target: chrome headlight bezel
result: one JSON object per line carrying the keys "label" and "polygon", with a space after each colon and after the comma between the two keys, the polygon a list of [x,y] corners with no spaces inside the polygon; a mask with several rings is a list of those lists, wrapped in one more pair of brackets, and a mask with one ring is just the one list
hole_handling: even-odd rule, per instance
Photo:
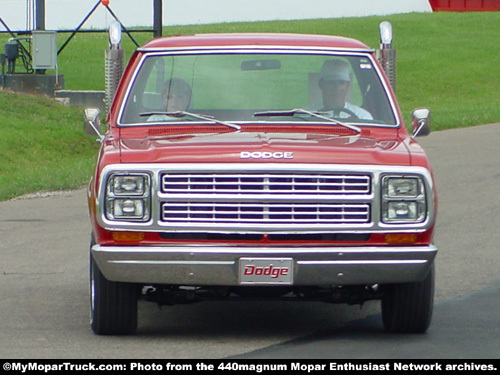
{"label": "chrome headlight bezel", "polygon": [[427,205],[426,190],[424,181],[422,177],[417,175],[384,175],[381,179],[381,222],[385,224],[417,224],[425,222],[427,218]]}
{"label": "chrome headlight bezel", "polygon": [[105,195],[105,209],[104,213],[107,220],[121,221],[148,222],[151,218],[151,178],[149,174],[137,172],[129,173],[116,172],[109,175],[106,182]]}

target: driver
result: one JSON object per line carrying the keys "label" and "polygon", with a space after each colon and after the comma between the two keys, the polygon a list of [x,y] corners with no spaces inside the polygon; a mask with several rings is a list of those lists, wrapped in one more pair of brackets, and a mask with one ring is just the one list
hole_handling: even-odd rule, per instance
{"label": "driver", "polygon": [[334,117],[347,118],[356,116],[357,118],[371,120],[373,119],[372,115],[364,109],[353,104],[346,102],[346,97],[351,87],[352,79],[352,75],[349,64],[342,60],[328,60],[323,63],[321,69],[319,83],[319,87],[322,93],[322,107],[320,111],[333,111]]}

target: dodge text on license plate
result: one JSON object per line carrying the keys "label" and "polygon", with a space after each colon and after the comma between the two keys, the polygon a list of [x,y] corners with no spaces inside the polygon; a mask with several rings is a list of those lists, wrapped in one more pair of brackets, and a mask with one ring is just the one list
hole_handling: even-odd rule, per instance
{"label": "dodge text on license plate", "polygon": [[239,280],[240,284],[249,284],[274,285],[291,285],[293,282],[293,258],[240,258],[239,265]]}

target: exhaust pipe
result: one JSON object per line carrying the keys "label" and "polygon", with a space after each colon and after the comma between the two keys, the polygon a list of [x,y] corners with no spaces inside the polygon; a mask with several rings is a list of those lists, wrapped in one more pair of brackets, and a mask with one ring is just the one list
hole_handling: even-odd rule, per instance
{"label": "exhaust pipe", "polygon": [[121,23],[114,21],[110,24],[109,31],[109,48],[105,52],[105,99],[104,97],[106,111],[108,114],[117,88],[123,72],[124,50],[120,49],[121,37]]}
{"label": "exhaust pipe", "polygon": [[385,21],[379,24],[380,38],[380,48],[377,52],[377,57],[389,80],[394,92],[396,91],[396,50],[392,48],[392,38],[393,40],[392,26],[389,22]]}

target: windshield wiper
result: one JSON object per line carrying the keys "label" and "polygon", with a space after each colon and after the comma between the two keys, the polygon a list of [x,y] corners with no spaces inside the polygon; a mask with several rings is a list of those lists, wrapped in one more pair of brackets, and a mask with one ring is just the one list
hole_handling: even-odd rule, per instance
{"label": "windshield wiper", "polygon": [[205,115],[193,113],[185,111],[166,112],[158,111],[153,111],[151,112],[143,112],[139,114],[142,117],[147,117],[155,115],[164,115],[170,117],[182,118],[188,116],[194,118],[200,119],[229,127],[236,130],[240,130],[242,126],[228,122],[221,121],[216,119],[212,116]]}
{"label": "windshield wiper", "polygon": [[297,114],[306,114],[318,118],[326,120],[333,123],[337,125],[343,126],[356,132],[359,134],[361,133],[361,129],[359,127],[345,123],[341,121],[334,119],[322,115],[320,114],[324,112],[314,112],[300,108],[296,108],[298,109],[271,111],[258,112],[254,113],[254,117],[281,116],[289,116],[291,117]]}

